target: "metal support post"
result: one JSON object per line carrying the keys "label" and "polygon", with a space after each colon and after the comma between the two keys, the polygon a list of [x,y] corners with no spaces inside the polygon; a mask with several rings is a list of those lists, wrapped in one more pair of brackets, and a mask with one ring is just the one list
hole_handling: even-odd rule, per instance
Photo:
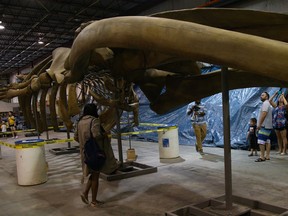
{"label": "metal support post", "polygon": [[[127,118],[128,122],[127,120],[128,124],[129,132],[130,132],[131,127],[130,122],[130,118],[129,113],[127,110],[128,120]],[[131,149],[132,148],[131,143],[131,135],[130,134],[128,135],[129,143],[129,149]]]}
{"label": "metal support post", "polygon": [[227,80],[228,72],[228,68],[226,67],[222,67],[221,70],[221,76],[222,94],[223,116],[223,123],[224,145],[224,153],[225,175],[225,185],[226,205],[226,209],[231,211],[232,207],[232,181],[231,156],[230,135],[230,120],[229,101],[229,97],[228,78]]}
{"label": "metal support post", "polygon": [[[70,131],[71,130],[67,129],[67,139],[70,139]],[[71,142],[68,142],[68,148],[71,148]]]}
{"label": "metal support post", "polygon": [[[120,115],[118,107],[116,105],[116,130],[118,146],[119,161],[121,162],[121,165],[123,165],[123,156],[122,143],[121,134],[120,119]],[[114,97],[115,95],[115,100],[119,100],[119,93],[117,90],[115,94]],[[117,89],[118,89],[118,86],[117,81],[118,80],[114,79],[114,84]]]}
{"label": "metal support post", "polygon": [[33,104],[34,110],[33,108],[34,112],[34,116],[36,125],[36,130],[38,139],[40,139],[39,134],[39,128],[37,118],[38,120],[37,115],[37,95],[38,97],[37,93],[33,95]]}
{"label": "metal support post", "polygon": [[49,130],[47,125],[46,132],[46,139],[49,140],[49,131],[48,133]]}
{"label": "metal support post", "polygon": [[121,135],[120,122],[120,116],[119,111],[120,110],[116,109],[116,120],[117,124],[116,122],[117,138],[118,146],[119,160],[121,163],[122,165],[123,163],[123,158],[122,143]]}

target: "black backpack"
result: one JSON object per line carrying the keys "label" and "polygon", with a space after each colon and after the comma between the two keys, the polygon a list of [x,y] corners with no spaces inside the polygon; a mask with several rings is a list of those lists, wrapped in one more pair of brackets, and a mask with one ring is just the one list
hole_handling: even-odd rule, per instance
{"label": "black backpack", "polygon": [[106,158],[104,151],[100,148],[97,142],[93,137],[91,130],[92,123],[93,119],[92,118],[90,125],[90,137],[86,142],[84,145],[84,161],[89,168],[95,171],[100,171],[100,170],[103,166],[105,164]]}

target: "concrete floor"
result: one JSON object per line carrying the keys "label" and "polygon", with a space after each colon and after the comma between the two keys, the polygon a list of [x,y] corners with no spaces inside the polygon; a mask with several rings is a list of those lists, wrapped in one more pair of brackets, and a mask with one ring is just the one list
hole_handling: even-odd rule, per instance
{"label": "concrete floor", "polygon": [[[39,185],[31,186],[18,186],[17,179],[15,149],[2,146],[2,158],[0,162],[0,215],[11,216],[40,216],[51,215],[55,216],[90,215],[113,216],[130,216],[163,215],[167,212],[195,203],[201,202],[212,197],[217,197],[225,194],[224,167],[224,150],[220,148],[205,148],[206,155],[202,156],[196,152],[194,146],[180,146],[181,162],[176,163],[159,161],[158,143],[132,141],[132,147],[136,149],[137,162],[153,166],[158,168],[158,172],[150,174],[114,181],[100,180],[99,195],[98,199],[106,202],[101,208],[93,208],[82,203],[79,195],[82,187],[80,182],[81,174],[79,155],[76,153],[56,156],[47,150],[54,148],[67,147],[67,144],[50,144],[45,146],[46,152],[46,159],[49,166],[47,182]],[[233,194],[243,197],[260,201],[288,209],[288,156],[279,156],[272,150],[271,160],[259,163],[253,162],[257,157],[248,157],[248,152],[241,150],[232,150],[232,172]],[[50,132],[50,137],[65,138],[66,134]],[[128,148],[128,142],[123,140],[124,159]],[[115,154],[118,158],[117,143],[114,139],[112,143]],[[14,139],[5,138],[7,142],[14,143]],[[18,139],[28,139],[20,135]],[[47,138],[44,133],[42,138]],[[76,141],[73,145],[77,145]]]}

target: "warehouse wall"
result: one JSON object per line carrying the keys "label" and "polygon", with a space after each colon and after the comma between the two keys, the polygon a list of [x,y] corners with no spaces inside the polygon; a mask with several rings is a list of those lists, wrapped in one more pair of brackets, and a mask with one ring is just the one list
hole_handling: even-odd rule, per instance
{"label": "warehouse wall", "polygon": [[249,8],[249,9],[265,11],[272,12],[284,13],[288,13],[288,1],[286,0],[252,0],[248,1],[240,1],[242,2],[232,4],[230,7],[239,8]]}
{"label": "warehouse wall", "polygon": [[[255,10],[259,10],[273,12],[284,13],[288,13],[288,1],[286,0],[242,0],[238,2],[230,4],[226,7],[233,8],[243,8]],[[140,14],[141,15],[148,15],[159,12],[163,11],[172,10],[184,9],[193,8],[204,4],[210,1],[205,0],[197,0],[193,1],[189,0],[169,0],[155,7]]]}
{"label": "warehouse wall", "polygon": [[184,9],[193,8],[206,3],[207,2],[209,1],[205,0],[193,0],[195,1],[187,0],[169,0],[157,6],[142,13],[139,15],[148,15],[159,12],[163,11],[174,10]]}

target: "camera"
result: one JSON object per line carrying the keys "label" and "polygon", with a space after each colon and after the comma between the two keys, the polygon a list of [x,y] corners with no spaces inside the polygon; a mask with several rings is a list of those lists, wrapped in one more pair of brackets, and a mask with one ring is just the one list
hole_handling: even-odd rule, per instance
{"label": "camera", "polygon": [[196,105],[195,106],[194,105],[192,109],[195,113],[196,110],[196,112],[200,110],[200,107]]}

